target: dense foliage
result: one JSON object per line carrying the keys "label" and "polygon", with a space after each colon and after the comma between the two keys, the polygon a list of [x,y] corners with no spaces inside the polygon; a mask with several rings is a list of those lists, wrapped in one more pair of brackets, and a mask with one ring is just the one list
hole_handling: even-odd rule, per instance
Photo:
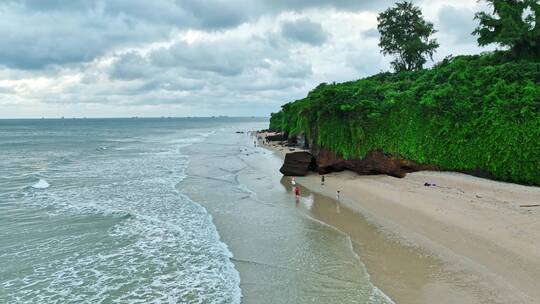
{"label": "dense foliage", "polygon": [[356,81],[338,84],[322,84],[309,93],[306,98],[284,105],[281,111],[272,115],[270,127],[288,132],[293,135],[304,134],[313,139],[315,143],[348,158],[362,158],[368,151],[377,150],[424,164],[436,165],[444,170],[483,170],[502,180],[540,185],[540,63],[535,61],[508,61],[500,54],[483,55],[448,58],[430,70],[394,73],[384,73]]}
{"label": "dense foliage", "polygon": [[496,43],[504,47],[508,47],[515,57],[540,58],[540,4],[539,0],[486,0],[493,10],[492,14],[481,12],[477,13],[476,16],[480,23],[478,27],[473,33],[479,36],[478,41],[479,45],[484,46],[489,44]]}
{"label": "dense foliage", "polygon": [[424,20],[420,8],[409,2],[405,2],[396,3],[395,7],[390,8],[378,15],[378,29],[380,33],[380,40],[379,45],[383,54],[388,55],[393,55],[397,58],[391,63],[396,71],[411,70],[420,70],[426,62],[426,57],[432,58],[435,51],[439,46],[437,40],[430,37],[437,32],[434,29],[433,24]]}

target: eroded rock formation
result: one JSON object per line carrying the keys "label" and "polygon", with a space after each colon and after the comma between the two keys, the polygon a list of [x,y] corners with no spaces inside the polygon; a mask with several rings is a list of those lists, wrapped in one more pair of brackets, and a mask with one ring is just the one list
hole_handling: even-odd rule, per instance
{"label": "eroded rock formation", "polygon": [[279,133],[279,134],[272,135],[266,136],[266,139],[269,141],[282,141],[287,140],[287,136],[284,134]]}
{"label": "eroded rock formation", "polygon": [[316,171],[316,164],[315,157],[311,153],[307,152],[294,152],[286,154],[283,166],[279,169],[281,173],[287,176],[304,176],[311,170]]}
{"label": "eroded rock formation", "polygon": [[370,152],[362,159],[354,159],[346,160],[340,156],[323,148],[318,151],[316,158],[317,166],[319,174],[325,174],[347,170],[353,171],[361,175],[366,175],[385,174],[396,177],[403,177],[408,173],[423,170],[437,170],[437,168],[433,166],[416,164],[417,163],[400,158],[396,158],[379,151],[374,151]]}

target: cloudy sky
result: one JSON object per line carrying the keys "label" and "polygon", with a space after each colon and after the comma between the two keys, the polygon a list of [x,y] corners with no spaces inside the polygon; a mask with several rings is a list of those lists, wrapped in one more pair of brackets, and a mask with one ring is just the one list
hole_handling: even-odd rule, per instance
{"label": "cloudy sky", "polygon": [[[282,104],[305,96],[308,91],[321,82],[338,82],[356,79],[389,69],[390,59],[379,54],[376,24],[377,14],[392,5],[395,1],[376,0],[88,0],[1,0],[0,8],[0,118],[33,117],[208,116],[212,115],[265,116],[279,109]],[[489,50],[477,47],[475,38],[470,35],[476,24],[473,18],[474,12],[485,9],[482,3],[472,0],[416,0],[427,19],[435,24],[440,46],[435,61],[452,54],[473,54]]]}

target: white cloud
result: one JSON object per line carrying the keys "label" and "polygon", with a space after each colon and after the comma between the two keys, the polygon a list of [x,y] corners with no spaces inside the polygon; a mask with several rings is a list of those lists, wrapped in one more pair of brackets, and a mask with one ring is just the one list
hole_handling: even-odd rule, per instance
{"label": "white cloud", "polygon": [[[305,96],[308,91],[321,82],[345,81],[367,76],[389,68],[389,59],[379,54],[376,16],[378,12],[391,5],[392,1],[333,1],[321,0],[273,1],[213,0],[191,1],[158,0],[154,1],[103,0],[56,1],[23,0],[2,2],[1,7],[0,34],[3,38],[0,42],[0,117],[83,116],[150,116],[219,115],[267,115],[284,103]],[[441,59],[450,54],[480,53],[473,37],[465,35],[473,30],[472,14],[484,6],[473,1],[457,0],[450,4],[446,1],[415,1],[422,7],[424,14],[440,31],[437,35],[441,46],[435,58]]]}

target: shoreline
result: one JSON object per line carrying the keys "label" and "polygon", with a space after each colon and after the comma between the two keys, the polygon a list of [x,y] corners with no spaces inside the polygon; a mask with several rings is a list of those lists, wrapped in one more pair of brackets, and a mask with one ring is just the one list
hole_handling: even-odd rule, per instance
{"label": "shoreline", "polygon": [[[337,190],[341,191],[340,202],[375,227],[389,241],[414,251],[416,256],[424,257],[434,267],[417,280],[424,283],[415,282],[407,284],[408,275],[404,273],[396,277],[397,272],[415,272],[414,267],[405,267],[398,261],[391,261],[392,267],[385,265],[390,261],[377,259],[378,252],[370,252],[371,257],[365,255],[366,246],[357,246],[357,250],[377,286],[398,303],[429,303],[435,299],[439,303],[534,303],[540,299],[540,291],[535,287],[540,280],[540,223],[540,208],[520,206],[540,204],[540,188],[505,183],[474,177],[459,173],[423,171],[409,174],[403,179],[386,176],[360,176],[351,172],[328,173],[324,187],[320,185],[320,176],[316,173],[311,173],[304,177],[297,177],[296,181],[311,191],[335,200]],[[260,145],[275,152],[283,158],[290,148],[274,144]],[[403,294],[407,285],[420,289],[416,294]],[[424,182],[434,183],[438,186],[426,187]]]}

